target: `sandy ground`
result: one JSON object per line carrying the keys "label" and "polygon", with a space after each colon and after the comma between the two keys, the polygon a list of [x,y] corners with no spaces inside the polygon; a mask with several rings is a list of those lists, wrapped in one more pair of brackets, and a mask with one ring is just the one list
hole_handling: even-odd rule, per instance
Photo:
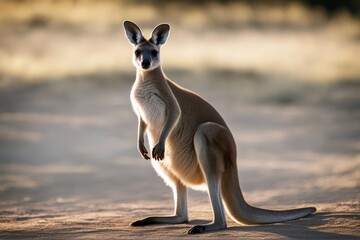
{"label": "sandy ground", "polygon": [[146,216],[172,213],[173,205],[171,191],[153,171],[149,162],[141,159],[135,148],[136,136],[136,119],[129,104],[129,93],[134,73],[79,77],[60,81],[18,86],[1,90],[0,99],[0,239],[64,239],[189,238],[297,239],[360,239],[360,214],[359,99],[359,84],[353,83],[318,85],[301,84],[285,91],[278,87],[274,90],[275,82],[250,79],[235,73],[227,74],[228,84],[214,82],[218,75],[205,76],[195,75],[194,80],[189,82],[189,73],[169,71],[169,76],[177,79],[179,83],[200,93],[220,111],[233,131],[238,147],[238,157],[239,179],[246,199],[253,205],[275,209],[309,206],[317,206],[317,213],[307,218],[280,224],[252,226],[240,226],[228,219],[228,229],[197,236],[192,236],[185,234],[192,225],[210,222],[212,215],[206,193],[189,190],[189,224],[163,225],[136,228],[127,226],[133,221]]}
{"label": "sandy ground", "polygon": [[240,226],[228,219],[228,229],[199,235],[187,235],[186,232],[195,224],[209,223],[212,215],[209,209],[204,205],[191,201],[194,205],[190,209],[191,220],[188,224],[170,225],[157,225],[136,228],[128,226],[129,222],[147,215],[156,214],[168,214],[172,209],[161,207],[165,204],[171,205],[171,201],[157,202],[144,201],[138,204],[126,203],[110,203],[95,200],[81,203],[61,204],[60,208],[58,204],[50,203],[40,206],[29,207],[27,211],[8,211],[7,217],[2,217],[1,230],[1,237],[6,239],[10,238],[63,239],[107,239],[172,238],[205,238],[226,239],[231,238],[254,239],[279,239],[283,238],[302,239],[356,239],[360,237],[358,230],[359,224],[359,203],[325,204],[317,204],[319,212],[312,216],[303,219],[280,224],[252,226]]}

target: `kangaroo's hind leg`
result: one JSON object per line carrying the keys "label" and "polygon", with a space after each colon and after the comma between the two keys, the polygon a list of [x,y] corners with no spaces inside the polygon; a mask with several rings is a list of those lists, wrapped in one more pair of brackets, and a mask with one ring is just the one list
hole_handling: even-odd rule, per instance
{"label": "kangaroo's hind leg", "polygon": [[178,180],[177,180],[172,187],[173,192],[174,196],[174,203],[175,205],[174,214],[170,216],[156,216],[148,217],[144,219],[136,221],[130,224],[130,226],[143,226],[155,224],[167,223],[171,224],[184,223],[188,222],[187,198],[187,188]]}
{"label": "kangaroo's hind leg", "polygon": [[226,228],[226,221],[224,211],[224,209],[221,198],[221,177],[226,166],[226,160],[227,156],[232,149],[229,139],[231,136],[230,132],[222,126],[211,122],[207,122],[200,125],[197,130],[194,137],[194,143],[196,154],[207,184],[209,196],[213,211],[213,222],[209,224],[195,226],[189,230],[189,234],[199,233]]}

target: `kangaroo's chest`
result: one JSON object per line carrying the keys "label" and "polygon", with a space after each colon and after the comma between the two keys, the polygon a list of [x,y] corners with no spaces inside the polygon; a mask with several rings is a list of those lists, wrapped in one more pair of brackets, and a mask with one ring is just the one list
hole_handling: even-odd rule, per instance
{"label": "kangaroo's chest", "polygon": [[132,90],[131,97],[131,101],[135,112],[139,115],[151,130],[157,129],[160,131],[164,123],[166,115],[166,106],[164,102],[161,98],[157,90],[153,88],[149,87],[144,87],[134,86]]}

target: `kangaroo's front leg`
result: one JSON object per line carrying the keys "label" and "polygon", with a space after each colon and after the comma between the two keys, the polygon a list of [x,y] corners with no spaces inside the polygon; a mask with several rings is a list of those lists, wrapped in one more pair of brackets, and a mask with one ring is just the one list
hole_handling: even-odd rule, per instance
{"label": "kangaroo's front leg", "polygon": [[168,223],[171,224],[185,223],[188,222],[187,198],[187,190],[185,186],[181,183],[177,182],[173,188],[174,200],[175,207],[174,211],[174,215],[170,216],[160,216],[148,217],[144,219],[136,221],[130,224],[130,226],[144,226],[154,224]]}
{"label": "kangaroo's front leg", "polygon": [[167,138],[177,123],[179,119],[181,114],[181,110],[176,99],[175,98],[168,87],[166,87],[168,91],[163,94],[167,97],[163,98],[159,96],[158,97],[160,100],[166,107],[165,106],[166,117],[165,122],[159,137],[158,142],[155,146],[152,151],[152,157],[156,160],[163,160],[165,156],[165,143]]}
{"label": "kangaroo's front leg", "polygon": [[144,159],[148,160],[151,158],[148,156],[148,152],[144,144],[144,136],[146,129],[146,124],[139,115],[138,120],[138,139],[137,148],[140,153]]}

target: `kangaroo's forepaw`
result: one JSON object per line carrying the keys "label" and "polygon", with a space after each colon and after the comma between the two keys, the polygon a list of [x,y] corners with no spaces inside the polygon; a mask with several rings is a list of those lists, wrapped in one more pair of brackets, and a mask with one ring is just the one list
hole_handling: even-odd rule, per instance
{"label": "kangaroo's forepaw", "polygon": [[205,226],[195,226],[189,230],[188,233],[189,234],[198,234],[204,232],[206,228]]}
{"label": "kangaroo's forepaw", "polygon": [[163,160],[164,158],[165,152],[165,148],[163,144],[159,143],[153,148],[152,152],[152,156],[155,160],[160,161],[158,160]]}

